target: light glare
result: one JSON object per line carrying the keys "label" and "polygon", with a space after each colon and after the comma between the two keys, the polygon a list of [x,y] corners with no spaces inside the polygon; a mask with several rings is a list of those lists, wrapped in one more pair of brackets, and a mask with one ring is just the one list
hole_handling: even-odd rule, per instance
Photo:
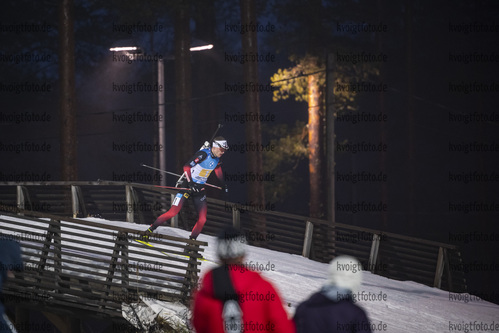
{"label": "light glare", "polygon": [[134,51],[138,49],[137,47],[114,47],[116,48],[111,48],[108,50],[117,52],[122,51]]}
{"label": "light glare", "polygon": [[213,48],[213,45],[211,44],[207,45],[205,45],[196,47],[192,47],[191,46],[190,51],[197,51],[208,50]]}

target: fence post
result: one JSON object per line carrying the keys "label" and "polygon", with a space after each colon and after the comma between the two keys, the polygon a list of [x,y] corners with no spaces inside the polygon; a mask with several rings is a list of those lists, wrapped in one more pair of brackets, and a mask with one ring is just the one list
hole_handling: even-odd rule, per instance
{"label": "fence post", "polygon": [[186,274],[184,280],[184,285],[181,291],[181,301],[184,305],[188,305],[190,301],[190,297],[192,294],[198,283],[198,263],[196,257],[198,255],[200,255],[200,246],[190,239],[186,241],[186,248],[189,249],[188,252],[190,255],[186,270]]}
{"label": "fence post", "polygon": [[379,251],[380,235],[377,234],[373,234],[373,238],[371,248],[368,265],[368,270],[373,273],[375,272],[378,254]]}
{"label": "fence post", "polygon": [[309,258],[313,235],[313,230],[314,226],[312,222],[308,221],[307,220],[306,225],[304,243],[303,247],[302,256]]}
{"label": "fence post", "polygon": [[232,211],[233,227],[238,230],[240,230],[241,227],[240,222],[240,212],[236,206],[237,205],[233,205],[232,207]]}
{"label": "fence post", "polygon": [[61,224],[60,220],[55,220],[51,219],[51,221],[55,222],[53,238],[52,237],[53,242],[54,252],[54,271],[56,274],[57,280],[61,281],[60,274],[61,276],[62,270],[62,231]]}
{"label": "fence post", "polygon": [[434,282],[433,286],[439,288],[440,290],[441,284],[441,280],[443,272],[444,264],[444,251],[442,247],[439,247],[438,257],[437,262],[435,274]]}
{"label": "fence post", "polygon": [[78,193],[77,190],[77,186],[73,185],[71,185],[72,203],[72,208],[73,218],[77,218],[80,210],[79,203]]}
{"label": "fence post", "polygon": [[71,186],[72,202],[72,206],[73,218],[77,218],[80,213],[84,217],[88,216],[86,209],[82,191],[80,186],[72,185]]}
{"label": "fence post", "polygon": [[130,185],[126,185],[126,221],[129,222],[134,222],[134,212],[135,202],[133,192],[133,187]]}
{"label": "fence post", "polygon": [[38,273],[39,277],[37,279],[38,283],[41,283],[41,277],[44,273],[46,268],[48,258],[51,251],[51,243],[54,242],[53,249],[53,257],[55,277],[55,283],[57,288],[57,292],[60,293],[59,286],[67,287],[64,285],[62,285],[62,280],[60,275],[62,271],[62,251],[61,226],[59,220],[50,219],[45,237],[41,251],[40,260],[38,264]]}
{"label": "fence post", "polygon": [[446,267],[447,271],[448,283],[448,287],[449,291],[454,291],[452,278],[452,274],[450,270],[450,267],[448,253],[446,248],[444,248],[443,251],[444,263],[444,267]]}
{"label": "fence post", "polygon": [[[113,278],[116,278],[116,273],[120,271],[121,277],[121,281],[123,293],[127,291],[126,286],[130,285],[129,284],[129,272],[128,265],[129,267],[128,254],[128,233],[123,231],[119,231],[116,236],[114,240],[114,244],[113,251],[107,272],[105,290],[101,296],[101,301],[106,302],[104,301],[108,300],[111,292]],[[120,258],[120,252],[121,254],[122,263],[118,263],[118,259]],[[101,310],[105,305],[100,305]]]}
{"label": "fence post", "polygon": [[[17,185],[17,208],[20,210],[24,210],[25,208],[25,198],[23,190],[23,186],[19,185]],[[22,213],[18,213],[18,215],[23,215]]]}

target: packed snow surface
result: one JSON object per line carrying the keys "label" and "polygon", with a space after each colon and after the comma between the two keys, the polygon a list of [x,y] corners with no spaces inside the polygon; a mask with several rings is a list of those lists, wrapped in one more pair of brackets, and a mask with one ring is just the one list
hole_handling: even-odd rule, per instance
{"label": "packed snow surface", "polygon": [[[451,293],[410,281],[398,281],[376,275],[363,270],[363,282],[360,290],[355,295],[357,303],[367,312],[373,331],[392,332],[492,332],[499,331],[499,306],[468,294]],[[252,246],[248,246],[245,262],[248,268],[259,271],[276,286],[283,299],[284,305],[290,316],[293,316],[296,307],[313,293],[319,290],[326,280],[328,264],[316,262],[300,256],[278,252]],[[201,234],[197,239],[210,244],[204,249],[203,256],[212,261],[203,261],[201,265],[201,275],[216,266],[215,237]],[[160,227],[156,232],[168,235],[187,238],[190,232],[168,227]],[[125,222],[118,222],[89,218],[87,220],[126,227],[138,230],[144,230],[144,226]],[[2,222],[0,222],[0,232],[2,228]]]}

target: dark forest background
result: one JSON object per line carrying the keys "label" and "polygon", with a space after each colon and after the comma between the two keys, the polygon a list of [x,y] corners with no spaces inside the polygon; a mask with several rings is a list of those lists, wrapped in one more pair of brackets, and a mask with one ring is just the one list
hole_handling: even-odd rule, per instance
{"label": "dark forest background", "polygon": [[[265,58],[252,64],[261,85],[277,92],[262,91],[258,96],[259,114],[269,116],[256,127],[254,121],[233,121],[248,111],[248,93],[232,90],[247,83],[241,57],[248,52],[243,33],[231,30],[240,25],[247,8],[236,1],[72,1],[74,12],[75,110],[77,165],[75,180],[121,180],[125,177],[138,177],[136,182],[149,183],[154,174],[139,164],[159,165],[157,153],[118,151],[117,145],[138,143],[157,144],[157,121],[124,121],[119,117],[157,113],[157,94],[153,92],[121,92],[115,85],[136,83],[157,84],[156,61],[120,61],[122,53],[108,51],[111,46],[140,45],[144,59],[160,55],[165,59],[166,169],[174,172],[209,138],[220,122],[224,126],[219,133],[228,139],[231,149],[223,159],[232,202],[273,204],[276,211],[327,218],[327,170],[325,150],[326,89],[335,89],[335,195],[336,221],[459,245],[466,265],[475,263],[468,275],[470,292],[497,303],[499,182],[499,135],[498,126],[499,6],[496,1],[387,1],[347,1],[315,0],[255,1],[252,9],[259,26],[273,28],[256,34],[258,53]],[[0,181],[67,180],[61,167],[61,136],[59,64],[63,50],[59,50],[59,1],[3,1],[0,13]],[[265,146],[274,148],[259,155],[241,149],[251,133]],[[198,41],[213,43],[214,49],[181,54],[180,45]],[[358,145],[387,145],[383,152],[347,151],[338,148]],[[334,88],[325,86],[326,56],[333,57]],[[262,182],[234,180],[254,171],[274,179]],[[351,92],[358,82],[384,87],[381,92]],[[380,205],[386,209],[352,212],[357,205]],[[50,87],[46,92],[15,91],[32,85]],[[21,146],[51,147],[45,151],[14,151]],[[383,121],[353,121],[358,116],[382,116]],[[381,175],[381,179],[353,179],[359,175]],[[314,128],[309,119],[313,106],[318,120]],[[144,24],[153,31],[141,31],[136,25]],[[311,145],[313,130],[317,136],[316,147]],[[167,185],[173,186],[176,179],[167,178]],[[218,192],[209,194],[224,200]],[[340,90],[350,84],[350,92]]]}

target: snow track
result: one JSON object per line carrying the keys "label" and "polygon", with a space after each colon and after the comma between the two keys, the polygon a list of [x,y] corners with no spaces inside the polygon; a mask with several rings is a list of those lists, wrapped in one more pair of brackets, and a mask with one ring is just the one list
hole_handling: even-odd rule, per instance
{"label": "snow track", "polygon": [[[375,331],[399,333],[404,332],[447,332],[451,331],[488,332],[499,331],[499,306],[476,298],[468,302],[453,299],[449,292],[410,281],[396,281],[364,271],[358,304],[366,310]],[[298,304],[320,289],[327,276],[327,264],[316,262],[303,257],[269,250],[248,245],[246,261],[248,267],[264,267],[262,274],[277,287],[282,297],[289,315],[292,316]],[[208,242],[209,246],[201,254],[208,259],[216,260],[215,246],[216,242],[214,237],[201,234],[197,240]],[[190,235],[188,231],[166,227],[159,227],[156,232],[167,235],[186,238]],[[143,226],[131,223],[107,221],[96,219],[87,219],[96,222],[115,225],[143,231]],[[144,249],[141,255],[131,255],[130,262],[139,262],[142,256],[146,257],[154,249]],[[138,276],[137,280],[132,277],[134,273],[130,271],[130,279],[139,284],[146,284],[154,278]],[[201,262],[201,278],[204,273],[216,266],[214,262]],[[41,235],[40,231],[35,224],[32,228],[24,227],[17,232],[30,233]],[[80,255],[84,253],[83,249],[70,249],[64,255]],[[71,244],[71,238],[63,239],[63,247]],[[10,232],[4,231],[0,221],[0,231],[5,234]],[[100,244],[97,240],[94,248],[99,248]],[[103,256],[111,252],[106,250]]]}

